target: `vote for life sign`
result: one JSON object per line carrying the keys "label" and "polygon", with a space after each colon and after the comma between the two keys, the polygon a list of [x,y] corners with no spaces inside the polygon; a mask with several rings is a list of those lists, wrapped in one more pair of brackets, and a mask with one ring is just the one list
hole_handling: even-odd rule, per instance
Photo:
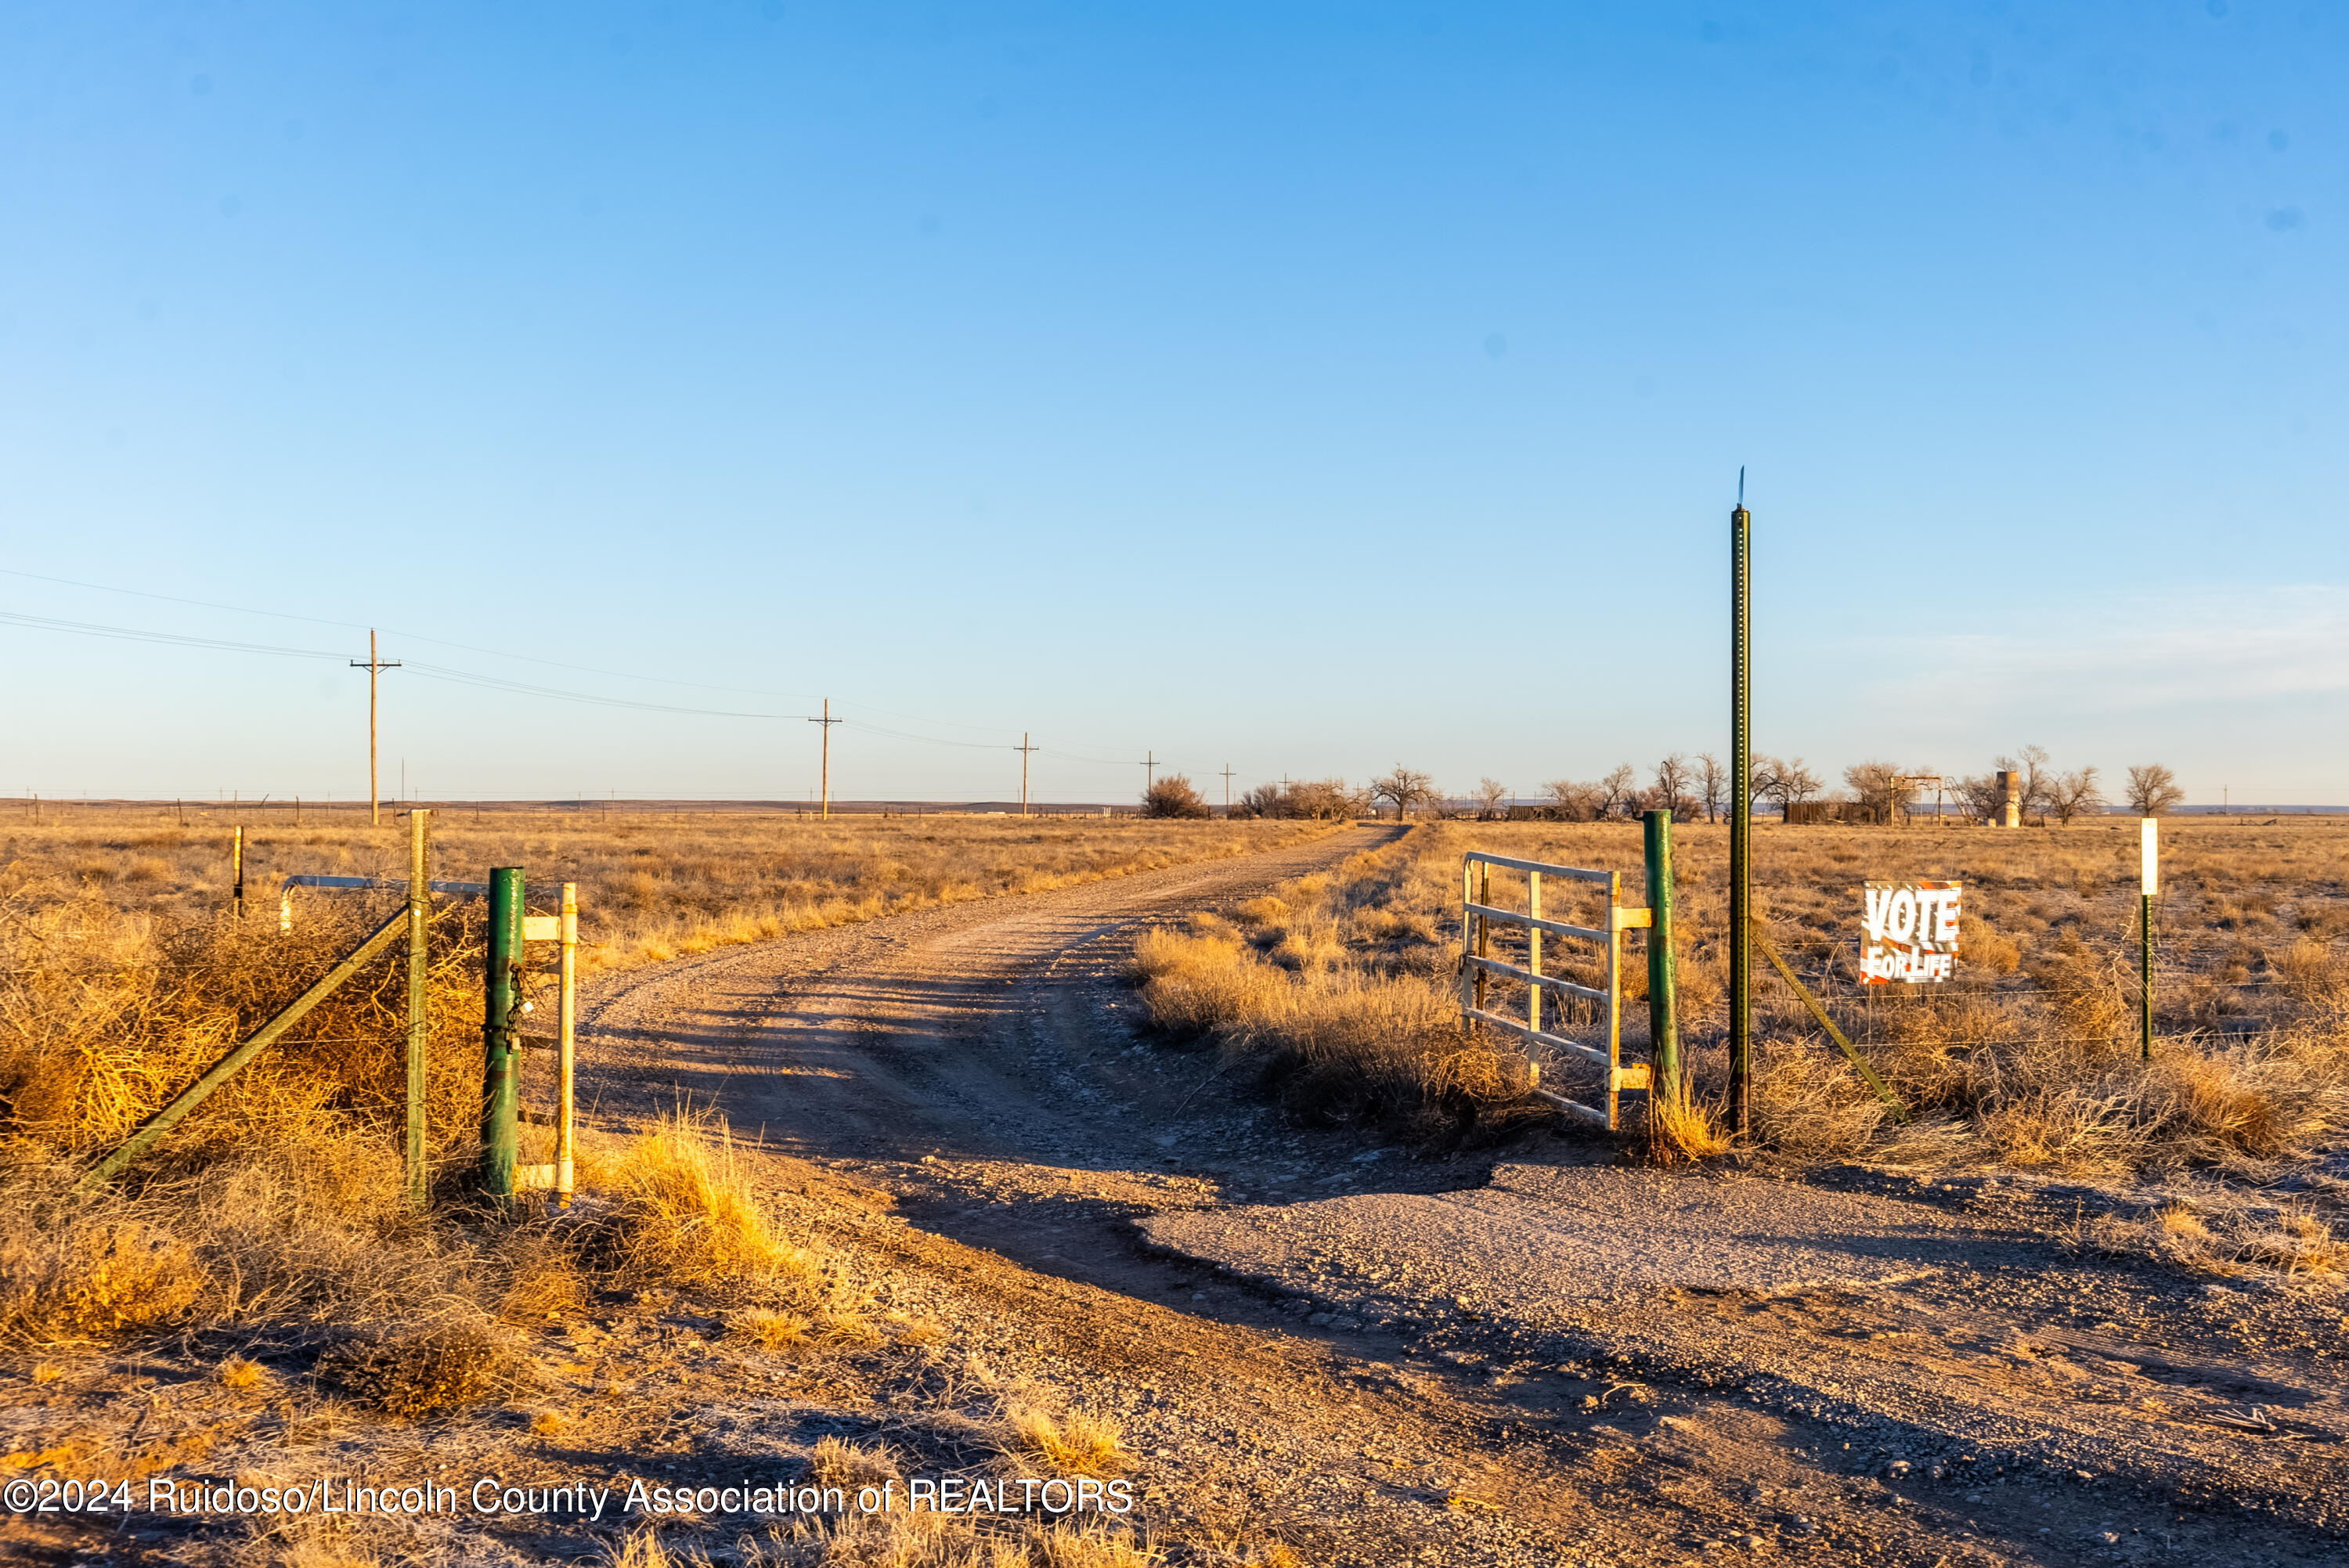
{"label": "vote for life sign", "polygon": [[1940,982],[1951,978],[1958,948],[1961,884],[1955,882],[1867,882],[1861,970],[1864,984]]}

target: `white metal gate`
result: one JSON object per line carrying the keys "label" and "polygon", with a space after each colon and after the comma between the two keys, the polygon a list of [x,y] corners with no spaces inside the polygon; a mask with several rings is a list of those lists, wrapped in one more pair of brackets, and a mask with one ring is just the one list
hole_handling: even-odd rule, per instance
{"label": "white metal gate", "polygon": [[[1652,1081],[1649,1064],[1620,1064],[1621,932],[1651,926],[1651,910],[1620,903],[1620,874],[1469,851],[1464,857],[1462,990],[1463,1016],[1472,1024],[1495,1026],[1536,1046],[1578,1057],[1604,1070],[1604,1108],[1587,1105],[1541,1086],[1537,1060],[1535,1094],[1568,1113],[1613,1129],[1618,1126],[1618,1096],[1622,1089],[1648,1090]],[[1606,892],[1603,930],[1546,918],[1542,913],[1542,882],[1545,876],[1598,884]],[[1603,951],[1603,987],[1594,987],[1543,972],[1543,935],[1598,944]],[[1577,1039],[1545,1028],[1544,991],[1598,1004],[1599,1040]],[[1526,986],[1526,1015],[1517,1019],[1488,1009],[1486,992],[1489,976],[1502,976]],[[1521,872],[1526,878],[1526,909],[1519,911],[1496,907],[1490,897],[1493,868]],[[1519,965],[1491,955],[1492,927],[1498,924],[1526,931],[1526,962]]]}

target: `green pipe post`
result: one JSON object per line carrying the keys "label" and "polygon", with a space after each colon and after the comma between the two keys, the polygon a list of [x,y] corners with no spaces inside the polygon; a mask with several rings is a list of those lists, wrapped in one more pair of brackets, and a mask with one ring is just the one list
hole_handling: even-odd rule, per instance
{"label": "green pipe post", "polygon": [[486,1192],[508,1200],[513,1195],[518,1155],[518,1120],[521,989],[518,974],[523,954],[523,872],[521,868],[496,868],[491,872],[488,949],[485,980],[484,1072],[481,1141],[481,1178]]}
{"label": "green pipe post", "polygon": [[1671,810],[1660,808],[1645,813],[1645,875],[1651,923],[1647,940],[1649,1011],[1651,1048],[1651,1104],[1661,1096],[1678,1105],[1683,1095],[1677,1037]]}
{"label": "green pipe post", "polygon": [[1732,513],[1732,716],[1729,975],[1730,993],[1730,1054],[1729,1113],[1733,1133],[1740,1139],[1749,1137],[1752,1065],[1752,766],[1750,724],[1750,514],[1743,503],[1744,474],[1741,469],[1739,503]]}
{"label": "green pipe post", "polygon": [[419,808],[411,811],[410,873],[407,913],[409,948],[406,1057],[407,1114],[404,1161],[408,1202],[420,1212],[428,1202],[426,1095],[429,1033],[429,924],[430,917],[429,867],[429,810]]}
{"label": "green pipe post", "polygon": [[2154,1015],[2154,963],[2152,924],[2154,894],[2141,892],[2140,930],[2141,946],[2141,995],[2140,1012],[2141,1032],[2141,1061],[2149,1063],[2153,1057]]}

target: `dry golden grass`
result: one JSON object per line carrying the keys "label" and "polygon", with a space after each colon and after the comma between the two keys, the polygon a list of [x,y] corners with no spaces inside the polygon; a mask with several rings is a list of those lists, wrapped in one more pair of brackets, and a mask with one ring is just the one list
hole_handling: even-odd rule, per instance
{"label": "dry golden grass", "polygon": [[884,1445],[861,1446],[831,1435],[819,1439],[811,1456],[812,1473],[818,1485],[853,1490],[867,1485],[877,1486],[903,1476],[903,1466],[895,1454]]}
{"label": "dry golden grass", "polygon": [[751,1284],[804,1296],[818,1291],[824,1278],[821,1258],[777,1233],[772,1211],[754,1189],[723,1119],[680,1109],[668,1113],[615,1153],[592,1153],[581,1171],[582,1182],[610,1193],[614,1203],[593,1230],[595,1253],[603,1272],[625,1281],[698,1287]]}
{"label": "dry golden grass", "polygon": [[750,1307],[730,1315],[726,1321],[726,1333],[772,1353],[789,1352],[806,1345],[811,1338],[812,1325],[802,1315],[764,1307]]}
{"label": "dry golden grass", "polygon": [[[1030,1523],[1010,1537],[968,1517],[925,1511],[850,1515],[771,1531],[764,1542],[746,1540],[737,1547],[747,1568],[797,1568],[817,1560],[829,1568],[1158,1568],[1165,1555],[1121,1529],[1098,1525]],[[612,1554],[613,1568],[692,1568],[702,1561],[660,1545],[648,1532],[633,1538]],[[1299,1561],[1292,1557],[1224,1554],[1214,1561],[1286,1568]]]}
{"label": "dry golden grass", "polygon": [[[2331,944],[2349,918],[2336,883],[2349,828],[2323,820],[2256,829],[2174,821],[2166,831],[2160,1047],[2149,1066],[2137,1060],[2135,823],[2024,830],[1763,827],[1757,832],[1757,892],[1775,941],[1917,1118],[1898,1126],[1771,972],[1756,976],[1756,1130],[1766,1143],[1807,1159],[1874,1153],[1915,1163],[1971,1161],[2083,1171],[2269,1166],[2349,1124],[2349,965]],[[1635,824],[1435,823],[1235,912],[1138,939],[1133,967],[1158,1026],[1258,1057],[1284,1101],[1314,1117],[1372,1117],[1426,1136],[1454,1135],[1467,1117],[1505,1122],[1525,1085],[1525,1062],[1511,1041],[1460,1032],[1457,971],[1461,856],[1469,848],[1620,872],[1623,903],[1645,903],[1640,835]],[[1685,824],[1676,830],[1679,996],[1683,1046],[1700,1097],[1719,1097],[1725,1075],[1725,828]],[[1851,984],[1864,880],[1955,878],[1968,889],[1959,980],[1923,995]],[[1584,925],[1599,923],[1595,888],[1551,881],[1544,913]],[[1599,984],[1593,951],[1553,938],[1544,955],[1550,973]],[[1644,937],[1630,940],[1621,975],[1627,1001],[1645,999]],[[1626,1057],[1644,1056],[1645,1008],[1625,1009]],[[1522,1014],[1524,991],[1494,979],[1488,1006]],[[1523,908],[1524,885],[1495,872],[1492,901]],[[1546,1064],[1553,1086],[1576,1094],[1578,1063]],[[1564,1033],[1588,1032],[1596,1020],[1568,1011]],[[1702,1129],[1682,1127],[1694,1147],[1713,1146]],[[2275,933],[2248,948],[2235,933]]]}
{"label": "dry golden grass", "polygon": [[1104,1477],[1120,1473],[1132,1462],[1121,1447],[1121,1429],[1112,1419],[1080,1410],[1057,1416],[1039,1407],[1015,1399],[1006,1405],[1003,1413],[1008,1451],[1021,1452],[1040,1458],[1061,1474]]}
{"label": "dry golden grass", "polygon": [[[582,904],[583,974],[632,966],[734,944],[985,897],[1034,893],[1170,865],[1258,851],[1332,830],[1336,823],[1261,820],[1170,821],[1071,817],[891,816],[808,817],[750,812],[538,812],[455,809],[433,817],[435,878],[482,882],[492,866],[523,865],[533,885],[577,882]],[[0,898],[39,907],[86,899],[132,912],[178,918],[225,909],[231,890],[230,826],[245,822],[247,894],[257,922],[274,925],[278,883],[287,874],[407,876],[405,822],[369,829],[350,819],[295,827],[276,806],[239,812],[212,808],[182,828],[171,808],[49,809],[45,820],[0,820]],[[296,926],[354,895],[295,891]]]}

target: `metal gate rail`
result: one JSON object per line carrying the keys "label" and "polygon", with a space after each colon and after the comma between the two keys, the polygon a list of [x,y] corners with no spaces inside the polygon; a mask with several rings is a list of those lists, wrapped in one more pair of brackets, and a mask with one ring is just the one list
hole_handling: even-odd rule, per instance
{"label": "metal gate rail", "polygon": [[[1469,851],[1463,864],[1462,1004],[1464,1018],[1472,1024],[1491,1026],[1521,1039],[1589,1061],[1605,1071],[1605,1109],[1587,1105],[1539,1086],[1537,1062],[1533,1093],[1564,1111],[1614,1130],[1619,1124],[1619,1091],[1650,1089],[1652,1081],[1650,1065],[1620,1063],[1621,932],[1651,926],[1651,910],[1620,903],[1620,874]],[[1608,910],[1604,930],[1545,918],[1540,908],[1544,876],[1594,883],[1604,888]],[[1596,944],[1603,949],[1604,988],[1587,985],[1543,972],[1543,934]],[[1602,1005],[1602,1040],[1598,1043],[1572,1038],[1544,1028],[1543,993],[1547,991]],[[1528,1012],[1521,1020],[1487,1008],[1487,976],[1499,975],[1526,985]],[[1495,867],[1524,872],[1527,880],[1527,907],[1523,911],[1505,909],[1491,903],[1490,872]],[[1491,956],[1491,929],[1495,923],[1523,929],[1527,933],[1527,963],[1520,966]]]}

